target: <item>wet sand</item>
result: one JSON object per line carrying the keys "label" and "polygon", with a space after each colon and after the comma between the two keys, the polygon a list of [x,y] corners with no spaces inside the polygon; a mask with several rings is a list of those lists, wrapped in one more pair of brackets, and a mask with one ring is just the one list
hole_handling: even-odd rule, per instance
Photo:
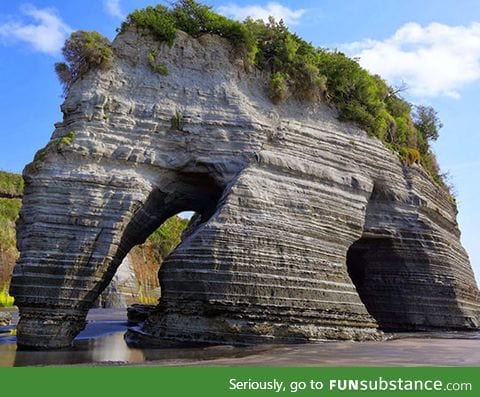
{"label": "wet sand", "polygon": [[284,345],[262,345],[242,348],[230,346],[216,346],[200,348],[152,349],[143,349],[129,348],[124,341],[123,336],[127,327],[125,310],[96,309],[90,311],[88,327],[79,335],[71,349],[46,352],[24,351],[16,351],[15,337],[7,334],[0,334],[0,366],[55,365],[136,365],[159,366],[480,366],[480,333],[435,333],[390,335],[395,339],[379,342],[330,342],[310,344]]}

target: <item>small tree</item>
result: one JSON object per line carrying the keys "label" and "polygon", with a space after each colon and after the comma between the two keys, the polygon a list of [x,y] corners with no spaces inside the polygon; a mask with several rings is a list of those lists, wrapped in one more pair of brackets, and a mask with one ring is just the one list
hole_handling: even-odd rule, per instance
{"label": "small tree", "polygon": [[269,95],[273,102],[277,104],[282,102],[286,100],[289,95],[289,91],[287,83],[287,75],[282,73],[278,72],[272,74],[270,79],[269,86]]}
{"label": "small tree", "polygon": [[87,73],[93,67],[99,67],[103,69],[107,69],[112,66],[113,54],[109,40],[96,31],[86,31],[80,30],[72,33],[70,37],[66,41],[62,51],[66,63],[55,63],[55,70],[64,88],[64,94],[67,94],[72,84]]}
{"label": "small tree", "polygon": [[412,116],[413,120],[415,126],[418,130],[425,138],[430,140],[434,140],[438,139],[439,135],[439,131],[443,126],[437,115],[437,113],[433,107],[429,106],[417,105],[419,106],[415,106],[414,111]]}

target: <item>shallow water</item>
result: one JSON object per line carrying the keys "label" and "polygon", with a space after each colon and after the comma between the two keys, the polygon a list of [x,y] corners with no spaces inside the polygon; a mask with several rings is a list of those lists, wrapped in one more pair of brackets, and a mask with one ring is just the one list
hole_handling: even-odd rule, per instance
{"label": "shallow water", "polygon": [[125,311],[121,310],[91,310],[88,318],[89,322],[86,328],[76,339],[72,348],[58,351],[16,351],[15,336],[0,332],[0,366],[65,365],[158,365],[166,366],[187,365],[242,365],[257,366],[261,365],[292,366],[412,366],[422,365],[437,366],[480,366],[480,333],[440,333],[392,335],[393,339],[381,342],[333,342],[293,345],[264,345],[242,348],[230,346],[216,346],[200,348],[150,349],[129,348],[122,337],[127,328]]}

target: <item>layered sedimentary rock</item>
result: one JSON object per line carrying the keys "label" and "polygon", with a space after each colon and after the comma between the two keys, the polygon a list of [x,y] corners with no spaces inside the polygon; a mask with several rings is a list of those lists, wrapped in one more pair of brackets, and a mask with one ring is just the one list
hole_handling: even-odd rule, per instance
{"label": "layered sedimentary rock", "polygon": [[[151,243],[147,242],[145,244],[135,247],[123,260],[112,280],[97,300],[96,306],[112,308],[126,308],[130,305],[141,302],[152,303],[156,302],[160,295],[160,290],[157,275],[162,258],[155,250]],[[8,189],[1,186],[2,178],[5,186],[5,175],[12,180],[16,181],[21,180],[21,175],[8,173],[0,171],[0,298],[7,292],[15,262],[18,258],[18,252],[15,246],[15,219],[18,214],[22,197],[22,190],[15,191],[12,186]]]}
{"label": "layered sedimentary rock", "polygon": [[[71,133],[74,142],[48,150],[44,160],[29,165],[25,171],[26,186],[18,232],[18,243],[21,253],[11,286],[21,313],[17,340],[23,347],[50,348],[68,345],[84,325],[87,311],[111,280],[125,255],[172,215],[182,211],[194,211],[199,215],[180,245],[165,261],[159,273],[162,295],[158,309],[149,316],[142,329],[129,334],[136,343],[243,343],[337,339],[376,339],[380,329],[473,329],[479,326],[479,295],[467,256],[460,243],[455,208],[447,192],[435,184],[419,166],[406,166],[380,142],[354,126],[337,121],[334,112],[322,104],[312,105],[292,101],[276,106],[267,97],[262,73],[248,72],[224,39],[207,35],[196,40],[180,32],[172,48],[129,30],[114,40],[115,59],[110,71],[93,70],[74,84],[62,108],[65,120],[57,125],[52,141]],[[169,69],[168,77],[155,73],[147,61],[150,50],[157,49],[157,60]]]}

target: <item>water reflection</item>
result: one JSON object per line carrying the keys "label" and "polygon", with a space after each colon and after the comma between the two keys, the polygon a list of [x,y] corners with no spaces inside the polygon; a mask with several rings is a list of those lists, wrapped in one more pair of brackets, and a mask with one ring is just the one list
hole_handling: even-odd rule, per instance
{"label": "water reflection", "polygon": [[[7,332],[7,327],[0,329],[0,366],[21,366],[44,365],[61,365],[91,363],[99,363],[105,361],[128,361],[130,355],[126,346],[123,340],[123,335],[128,325],[122,321],[102,321],[93,323],[87,325],[86,329],[76,339],[72,348],[68,349],[52,351],[16,351],[16,340],[15,336]],[[98,339],[91,339],[100,336]],[[8,327],[10,331],[13,327]]]}
{"label": "water reflection", "polygon": [[362,366],[375,365],[379,366],[394,365],[462,365],[475,366],[480,365],[480,333],[476,332],[463,333],[459,332],[391,335],[392,340],[380,342],[334,342],[298,345],[268,345],[239,348],[231,346],[218,346],[191,348],[173,348],[141,349],[128,347],[124,340],[124,334],[127,329],[124,313],[119,313],[102,311],[94,314],[94,319],[76,339],[72,348],[54,351],[16,351],[15,337],[10,331],[15,327],[0,327],[0,367],[21,366],[70,365],[83,365],[144,364],[150,362],[155,365],[202,365],[210,363],[216,365],[263,365]]}
{"label": "water reflection", "polygon": [[[14,352],[14,366],[57,365],[64,365],[97,363],[111,363],[144,362],[143,353],[127,347],[123,339],[123,332],[118,332],[96,339],[90,340],[84,339],[76,340],[73,347],[69,349],[53,351],[20,351]],[[4,355],[0,353],[0,358]],[[1,361],[0,365],[4,365]]]}
{"label": "water reflection", "polygon": [[89,324],[85,330],[75,339],[73,347],[69,349],[50,351],[16,351],[15,336],[0,334],[0,367],[19,366],[70,365],[79,364],[122,364],[126,363],[137,364],[152,361],[160,361],[167,365],[173,365],[196,362],[221,358],[236,358],[263,352],[271,348],[271,346],[242,348],[238,348],[231,346],[217,346],[198,348],[141,349],[128,347],[124,339],[124,334],[127,329],[127,323],[119,321],[108,322],[104,321]]}

